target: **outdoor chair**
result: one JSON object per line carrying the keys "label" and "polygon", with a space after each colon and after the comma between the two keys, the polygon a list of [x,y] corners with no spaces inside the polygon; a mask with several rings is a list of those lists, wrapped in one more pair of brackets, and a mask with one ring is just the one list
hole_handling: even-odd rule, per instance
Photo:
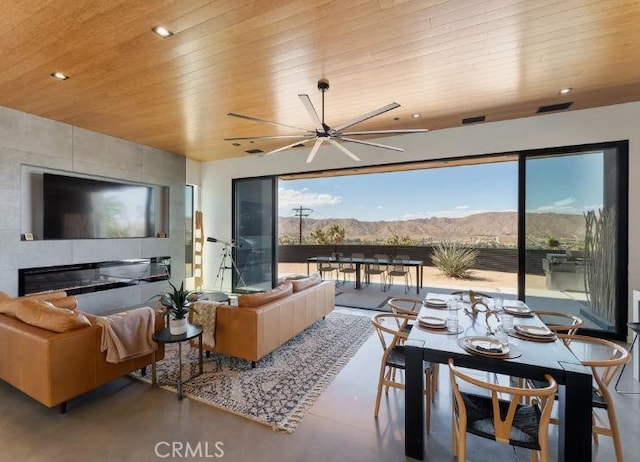
{"label": "outdoor chair", "polygon": [[[415,318],[408,315],[388,313],[374,315],[372,321],[380,340],[383,350],[375,405],[374,416],[378,417],[382,391],[385,386],[385,395],[388,396],[389,388],[405,389],[405,384],[396,379],[396,372],[400,370],[405,371],[405,355],[403,342],[409,337],[405,331],[408,321]],[[431,409],[431,402],[434,397],[434,386],[433,367],[432,363],[424,362],[425,386],[425,396],[426,402],[425,413],[427,433],[430,431]]]}
{"label": "outdoor chair", "polygon": [[410,270],[409,266],[405,263],[411,258],[407,255],[396,255],[392,261],[390,268],[388,272],[388,284],[390,288],[393,284],[393,277],[403,277],[405,282],[405,294],[409,291],[411,279]]}
{"label": "outdoor chair", "polygon": [[[549,375],[544,375],[547,382],[546,387],[535,389],[505,386],[480,380],[464,373],[454,365],[453,359],[449,359],[450,379],[453,393],[452,406],[452,437],[453,453],[460,462],[466,461],[466,434],[469,433],[505,444],[531,449],[531,460],[536,461],[547,462],[549,458],[548,439],[548,428],[554,395],[557,390],[557,382]],[[477,387],[482,394],[477,394],[460,391],[459,382],[464,382],[467,386]],[[531,399],[531,404],[521,403],[526,399]],[[506,394],[510,399],[503,399]],[[485,396],[488,391],[491,396]],[[504,395],[501,400],[499,394]]]}
{"label": "outdoor chair", "polygon": [[336,281],[338,278],[338,265],[336,262],[332,262],[333,257],[323,256],[319,256],[317,260],[317,269],[322,279],[326,279],[325,277],[325,273],[329,273],[330,277],[333,272],[337,273],[336,274]]}
{"label": "outdoor chair", "polygon": [[383,292],[387,290],[387,267],[389,259],[388,255],[382,254],[374,254],[374,262],[367,265],[365,269],[365,280],[367,285],[371,282],[371,275],[378,276],[380,280],[381,290]]}
{"label": "outdoor chair", "polygon": [[347,278],[350,280],[353,274],[355,280],[356,266],[353,260],[358,259],[364,258],[363,254],[359,253],[355,253],[348,257],[343,257],[339,259],[338,265],[339,269],[338,270],[340,274],[341,272],[343,277],[342,281],[342,285],[345,285]]}

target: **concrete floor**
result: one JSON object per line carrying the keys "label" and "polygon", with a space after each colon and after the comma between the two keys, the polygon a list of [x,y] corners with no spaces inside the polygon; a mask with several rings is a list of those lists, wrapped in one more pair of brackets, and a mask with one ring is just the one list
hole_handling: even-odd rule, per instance
{"label": "concrete floor", "polygon": [[[403,392],[391,390],[388,399],[383,398],[378,421],[372,418],[381,348],[375,334],[362,347],[309,411],[293,435],[277,433],[264,426],[195,401],[176,399],[176,395],[129,378],[123,378],[72,401],[65,416],[42,406],[5,383],[0,381],[0,461],[138,461],[215,459],[219,448],[225,452],[221,460],[232,461],[378,461],[405,461],[403,442]],[[427,438],[428,461],[452,461],[448,375],[444,369],[440,376],[440,390],[433,408],[432,432]],[[638,460],[640,441],[637,436],[640,425],[640,395],[616,395],[626,461]],[[475,462],[528,461],[528,452],[485,440],[469,435],[468,442],[468,460]],[[173,457],[166,457],[171,442],[188,443],[196,450],[199,442],[203,457],[184,457],[184,450]],[[595,461],[615,461],[610,438],[601,437],[599,447],[594,446]],[[640,391],[640,383],[633,383],[629,367],[623,378],[622,386]],[[551,444],[554,461],[556,452],[555,428],[551,429]],[[370,317],[372,312],[343,309]],[[159,456],[153,451],[157,445]]]}

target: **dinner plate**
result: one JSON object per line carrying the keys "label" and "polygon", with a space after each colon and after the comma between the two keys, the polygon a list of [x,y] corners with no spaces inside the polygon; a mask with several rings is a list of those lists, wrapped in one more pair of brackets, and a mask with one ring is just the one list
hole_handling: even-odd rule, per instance
{"label": "dinner plate", "polygon": [[443,299],[437,298],[427,298],[425,301],[425,305],[437,307],[447,307],[447,301]]}
{"label": "dinner plate", "polygon": [[441,318],[429,316],[419,316],[418,320],[420,324],[426,327],[433,328],[446,328],[446,320]]}
{"label": "dinner plate", "polygon": [[500,341],[492,337],[474,336],[476,337],[466,337],[463,342],[464,346],[469,349],[478,353],[491,356],[506,356],[509,352],[509,345],[503,345]]}
{"label": "dinner plate", "polygon": [[526,336],[547,338],[552,337],[556,334],[545,326],[535,326],[517,325],[513,328],[519,333]]}
{"label": "dinner plate", "polygon": [[518,316],[529,316],[533,314],[531,309],[525,306],[503,306],[503,311],[510,314]]}

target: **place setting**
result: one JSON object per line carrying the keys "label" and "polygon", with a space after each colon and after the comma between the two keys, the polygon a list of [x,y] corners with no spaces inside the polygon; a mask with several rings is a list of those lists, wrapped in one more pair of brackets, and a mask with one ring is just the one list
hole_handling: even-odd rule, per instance
{"label": "place setting", "polygon": [[435,309],[448,310],[460,310],[462,307],[462,298],[450,297],[444,298],[428,296],[428,297],[424,299],[422,304],[426,307]]}
{"label": "place setting", "polygon": [[435,333],[447,335],[456,335],[463,332],[463,328],[459,325],[457,317],[451,317],[444,318],[433,316],[422,315],[417,318],[417,325],[423,329]]}
{"label": "place setting", "polygon": [[512,301],[508,304],[505,302],[502,308],[503,311],[513,316],[521,317],[525,317],[529,318],[534,316],[534,312],[521,301]]}
{"label": "place setting", "polygon": [[516,325],[511,329],[509,331],[509,336],[524,340],[542,342],[554,342],[557,337],[555,333],[545,326]]}
{"label": "place setting", "polygon": [[457,343],[461,348],[470,353],[500,359],[512,359],[520,357],[522,355],[522,351],[516,346],[507,341],[503,341],[497,336],[469,336],[460,338]]}

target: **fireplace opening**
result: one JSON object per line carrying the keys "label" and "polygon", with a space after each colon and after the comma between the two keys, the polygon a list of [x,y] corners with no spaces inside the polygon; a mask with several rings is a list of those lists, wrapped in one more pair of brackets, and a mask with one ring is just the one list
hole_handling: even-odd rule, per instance
{"label": "fireplace opening", "polygon": [[170,257],[153,257],[149,258],[131,259],[56,266],[19,269],[19,295],[29,295],[44,292],[63,290],[72,295],[87,293],[171,279]]}

